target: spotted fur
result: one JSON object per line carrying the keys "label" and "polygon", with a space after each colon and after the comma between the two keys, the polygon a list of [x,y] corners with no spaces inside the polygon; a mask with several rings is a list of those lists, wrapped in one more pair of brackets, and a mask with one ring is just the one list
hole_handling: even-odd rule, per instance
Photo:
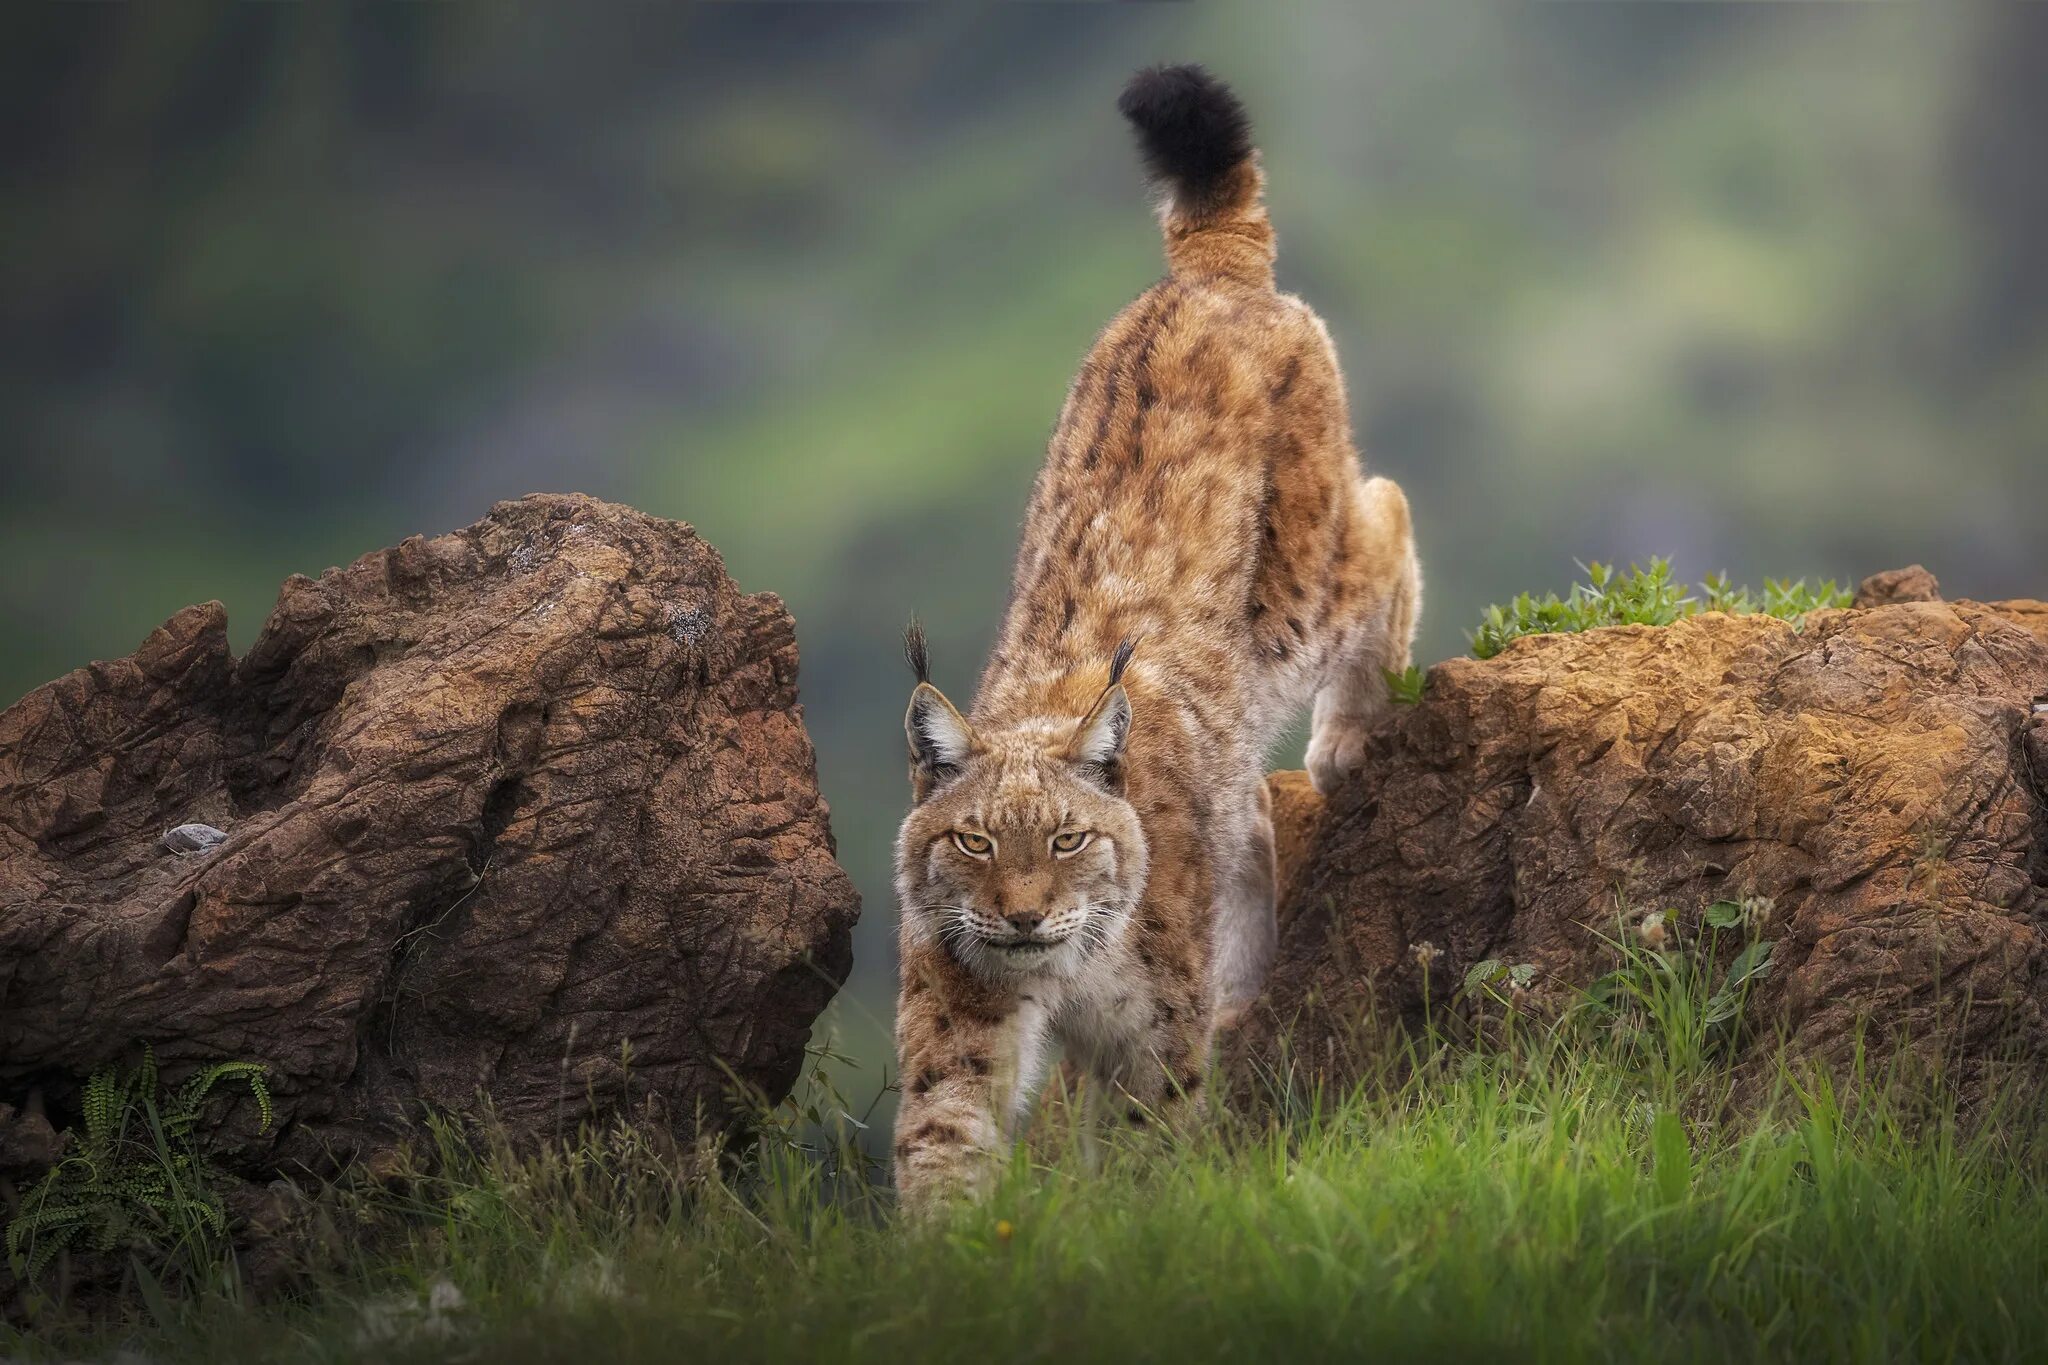
{"label": "spotted fur", "polygon": [[1028,512],[1008,613],[968,715],[932,687],[921,630],[907,646],[919,679],[906,720],[915,803],[897,842],[902,978],[897,1030],[903,1090],[895,1141],[897,1187],[911,1206],[983,1183],[1014,1133],[1054,1050],[1063,1049],[1126,1120],[1174,1124],[1198,1110],[1214,1024],[1256,999],[1275,944],[1272,828],[1263,779],[1263,754],[1305,704],[1315,703],[1308,767],[1324,791],[1363,761],[1365,733],[1388,699],[1381,670],[1406,667],[1421,592],[1406,503],[1396,485],[1359,472],[1339,368],[1325,327],[1302,301],[1274,289],[1274,237],[1262,201],[1262,173],[1236,98],[1197,67],[1140,72],[1120,101],[1166,194],[1161,212],[1169,271],[1102,331],[1070,389]]}

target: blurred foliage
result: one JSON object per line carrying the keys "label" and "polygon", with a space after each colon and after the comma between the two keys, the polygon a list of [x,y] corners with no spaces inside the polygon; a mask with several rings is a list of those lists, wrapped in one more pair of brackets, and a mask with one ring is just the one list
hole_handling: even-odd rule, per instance
{"label": "blurred foliage", "polygon": [[1916,560],[1979,596],[2042,591],[2048,548],[2023,497],[2048,432],[2048,201],[2036,142],[2048,116],[2048,11],[2041,7],[1243,5],[1078,7],[709,6],[630,10],[607,20],[483,7],[12,6],[0,21],[0,388],[9,452],[0,467],[0,693],[9,698],[87,659],[122,654],[180,605],[220,597],[246,646],[285,576],[475,520],[495,498],[572,487],[696,523],[746,587],[782,592],[798,618],[806,705],[845,861],[870,898],[851,1007],[882,1013],[892,967],[887,847],[903,802],[897,629],[914,609],[929,623],[941,679],[959,695],[994,635],[1024,500],[1067,381],[1094,332],[1159,270],[1159,243],[1112,98],[1129,68],[1159,59],[1203,59],[1238,84],[1259,122],[1283,278],[1327,317],[1348,369],[1361,448],[1410,493],[1430,583],[1420,659],[1461,650],[1461,624],[1574,549],[1845,577]]}

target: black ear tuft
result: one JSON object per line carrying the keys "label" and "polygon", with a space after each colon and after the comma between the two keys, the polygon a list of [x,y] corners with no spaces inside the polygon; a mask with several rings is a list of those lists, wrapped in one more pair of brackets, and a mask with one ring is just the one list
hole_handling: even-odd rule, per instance
{"label": "black ear tuft", "polygon": [[1127,636],[1118,645],[1111,660],[1109,675],[1109,685],[1113,687],[1121,682],[1135,651],[1137,644],[1136,638]]}
{"label": "black ear tuft", "polygon": [[1232,90],[1197,64],[1157,66],[1139,71],[1128,82],[1118,102],[1119,110],[1136,128],[1147,169],[1152,176],[1171,185],[1185,208],[1213,199],[1223,178],[1253,154],[1249,117]]}
{"label": "black ear tuft", "polygon": [[929,683],[930,671],[927,641],[925,631],[920,621],[914,615],[905,628],[903,644],[905,658],[920,683]]}

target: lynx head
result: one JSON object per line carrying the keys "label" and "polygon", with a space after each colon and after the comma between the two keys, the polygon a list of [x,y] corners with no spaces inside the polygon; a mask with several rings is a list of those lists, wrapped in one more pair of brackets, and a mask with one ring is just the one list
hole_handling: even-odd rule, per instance
{"label": "lynx head", "polygon": [[897,848],[897,883],[907,929],[938,941],[967,969],[990,980],[1073,974],[1118,934],[1144,890],[1148,853],[1138,816],[1124,795],[1125,753],[1133,713],[1122,679],[1132,651],[1128,642],[1116,651],[1108,684],[1085,716],[1047,716],[1011,726],[975,729],[929,681],[921,631],[913,624],[905,645],[919,678],[906,718],[915,806],[903,824]]}

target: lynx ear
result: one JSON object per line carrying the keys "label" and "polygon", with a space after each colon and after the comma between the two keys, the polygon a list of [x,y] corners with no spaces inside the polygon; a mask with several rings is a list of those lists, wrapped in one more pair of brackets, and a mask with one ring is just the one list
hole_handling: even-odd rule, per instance
{"label": "lynx ear", "polygon": [[956,774],[974,746],[974,734],[966,721],[944,695],[928,682],[920,682],[913,692],[905,722],[910,755],[912,784],[917,800],[923,800],[935,786]]}
{"label": "lynx ear", "polygon": [[1069,760],[1081,767],[1088,776],[1113,792],[1123,794],[1125,778],[1125,754],[1132,714],[1127,692],[1120,682],[1108,687],[1079,726],[1066,751]]}
{"label": "lynx ear", "polygon": [[1107,686],[1077,730],[1067,749],[1068,759],[1083,768],[1086,775],[1120,796],[1125,786],[1125,751],[1133,712],[1122,681],[1135,651],[1137,640],[1128,636],[1119,643],[1110,662]]}

